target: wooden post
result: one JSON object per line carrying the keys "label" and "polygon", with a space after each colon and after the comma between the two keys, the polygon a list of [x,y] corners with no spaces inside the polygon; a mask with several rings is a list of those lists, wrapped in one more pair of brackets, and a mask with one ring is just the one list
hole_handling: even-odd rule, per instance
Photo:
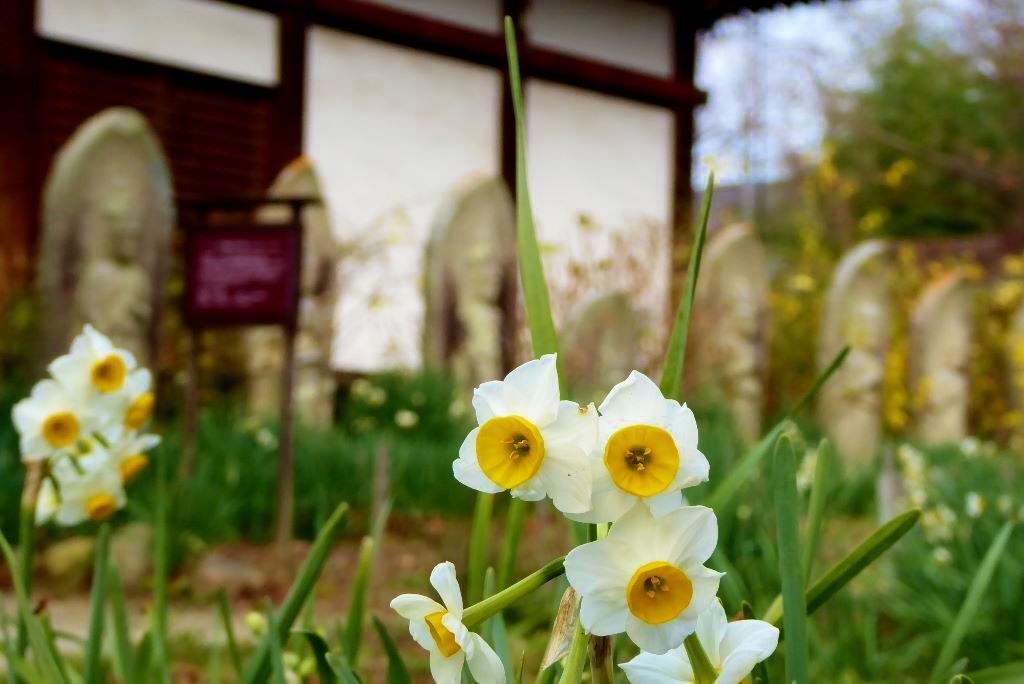
{"label": "wooden post", "polygon": [[[670,327],[684,287],[690,245],[693,237],[693,193],[691,185],[692,161],[692,150],[694,134],[694,108],[701,100],[701,92],[694,100],[677,103],[674,110],[675,122],[672,209],[672,220],[670,238],[670,294],[667,314]],[[696,36],[699,18],[696,9],[677,7],[674,14],[674,79],[681,84],[693,84],[696,52]]]}
{"label": "wooden post", "polygon": [[295,362],[295,341],[297,332],[295,325],[288,325],[284,331],[284,348],[283,371],[281,387],[279,450],[277,473],[276,510],[276,520],[275,543],[282,544],[292,540],[294,517],[294,469],[293,436],[294,405],[293,398],[296,371]]}
{"label": "wooden post", "polygon": [[390,476],[390,453],[388,443],[383,440],[377,444],[374,453],[372,476],[373,495],[371,509],[373,514],[371,520],[376,520],[386,503],[391,497]]}
{"label": "wooden post", "polygon": [[201,340],[201,330],[190,325],[188,337],[188,356],[186,373],[185,396],[185,413],[182,440],[182,448],[178,474],[180,480],[186,480],[194,474],[196,458],[198,434],[199,380],[199,363]]}
{"label": "wooden post", "polygon": [[298,299],[301,286],[301,270],[303,262],[303,238],[302,211],[305,203],[299,199],[289,203],[292,223],[299,229],[298,251],[295,266],[300,272],[296,274],[299,284],[296,290],[295,315],[294,319],[284,326],[284,353],[280,403],[279,451],[277,475],[275,543],[282,545],[292,540],[294,522],[294,463],[293,440],[294,408],[294,390],[296,375],[295,347],[298,322]]}

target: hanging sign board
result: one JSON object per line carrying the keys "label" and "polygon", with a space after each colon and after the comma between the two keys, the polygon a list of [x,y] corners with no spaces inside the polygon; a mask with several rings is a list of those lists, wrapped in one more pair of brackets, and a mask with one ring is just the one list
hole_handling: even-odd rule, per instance
{"label": "hanging sign board", "polygon": [[227,326],[274,325],[294,326],[297,315],[301,261],[301,227],[297,225],[249,226],[209,228],[188,231],[185,247],[186,287],[184,310],[187,322],[194,328]]}

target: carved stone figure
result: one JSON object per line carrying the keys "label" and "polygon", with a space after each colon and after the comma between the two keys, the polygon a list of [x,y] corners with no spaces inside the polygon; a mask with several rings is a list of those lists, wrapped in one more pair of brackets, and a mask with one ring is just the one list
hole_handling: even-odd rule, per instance
{"label": "carved stone figure", "polygon": [[[295,414],[299,422],[316,427],[326,427],[332,422],[337,379],[330,365],[331,350],[335,336],[335,315],[338,297],[337,270],[342,248],[333,233],[319,178],[310,159],[302,155],[281,171],[268,192],[269,196],[278,198],[297,197],[321,198],[322,204],[303,207],[303,253],[296,350]],[[275,415],[280,408],[280,385],[283,368],[283,333],[277,326],[247,329],[243,336],[246,352],[248,379],[247,399],[251,411],[256,414]],[[287,222],[290,217],[291,207],[269,206],[259,210],[258,219],[270,223]]]}
{"label": "carved stone figure", "polygon": [[42,234],[38,268],[38,286],[45,314],[46,354],[51,356],[65,347],[84,324],[89,322],[119,345],[133,352],[143,365],[150,363],[167,266],[174,212],[170,171],[159,142],[143,116],[133,109],[111,108],[88,119],[59,151],[43,189]]}
{"label": "carved stone figure", "polygon": [[455,190],[439,211],[433,223],[425,254],[425,297],[426,303],[423,343],[425,365],[450,369],[459,384],[470,387],[502,375],[514,356],[515,328],[513,315],[517,294],[515,219],[511,197],[502,180],[472,178]]}
{"label": "carved stone figure", "polygon": [[592,401],[600,402],[611,387],[624,379],[634,367],[629,351],[636,346],[636,331],[644,329],[643,315],[633,304],[631,294],[626,292],[612,292],[592,299],[580,312],[565,323],[560,333],[566,384],[581,403]]}
{"label": "carved stone figure", "polygon": [[911,318],[910,343],[910,385],[915,406],[913,431],[917,440],[925,444],[939,444],[959,441],[968,435],[967,423],[969,400],[968,366],[972,333],[972,304],[970,287],[961,272],[954,271],[939,277],[927,284],[915,304]]}
{"label": "carved stone figure", "polygon": [[696,364],[692,367],[698,372],[700,386],[714,389],[730,410],[740,435],[748,444],[760,437],[763,394],[763,353],[769,284],[764,249],[751,225],[742,223],[729,226],[711,236],[704,257],[694,316],[699,335],[695,347]]}
{"label": "carved stone figure", "polygon": [[818,356],[819,369],[823,369],[846,344],[851,348],[845,363],[823,387],[819,396],[819,416],[827,434],[843,457],[855,465],[864,465],[876,454],[882,430],[882,397],[885,357],[890,342],[892,326],[891,287],[889,268],[889,246],[884,241],[874,240],[862,243],[843,256],[838,264],[825,299]]}

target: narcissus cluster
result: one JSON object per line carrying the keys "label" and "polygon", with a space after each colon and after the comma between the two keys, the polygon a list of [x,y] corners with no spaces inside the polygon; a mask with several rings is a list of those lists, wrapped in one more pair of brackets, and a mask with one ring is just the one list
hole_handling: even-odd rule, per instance
{"label": "narcissus cluster", "polygon": [[115,346],[109,338],[87,324],[82,333],[73,340],[69,353],[54,360],[48,367],[50,377],[37,383],[29,396],[16,404],[13,410],[13,420],[19,434],[21,455],[23,462],[38,464],[44,477],[37,500],[36,517],[39,524],[52,520],[61,525],[74,525],[87,520],[105,520],[125,504],[124,487],[148,465],[147,452],[159,443],[160,437],[142,432],[152,413],[155,401],[150,371],[138,367],[132,354]]}
{"label": "narcissus cluster", "polygon": [[[722,574],[705,566],[718,544],[717,518],[710,508],[686,505],[681,491],[709,480],[709,462],[698,448],[698,428],[691,409],[664,396],[655,382],[637,370],[613,388],[598,408],[561,399],[555,355],[547,355],[516,368],[503,380],[486,382],[474,391],[473,402],[478,424],[466,438],[453,465],[454,477],[460,482],[485,494],[507,491],[514,497],[532,502],[549,497],[555,507],[573,521],[598,524],[599,539],[572,549],[563,563],[568,581],[581,598],[579,618],[585,632],[596,637],[625,633],[642,651],[622,668],[629,680],[635,683],[696,682],[683,641],[695,633],[721,683],[740,682],[777,647],[779,632],[773,625],[753,619],[729,623],[716,596]],[[490,666],[494,653],[482,639],[466,631],[451,563],[437,566],[430,580],[445,599],[445,607],[423,597],[399,596],[391,605],[410,622],[410,633],[431,655],[431,670],[436,682],[456,684],[461,679],[463,662],[470,662],[470,672],[478,682],[505,682],[504,669]],[[448,590],[434,580],[443,566]],[[459,600],[450,604],[444,591]]]}

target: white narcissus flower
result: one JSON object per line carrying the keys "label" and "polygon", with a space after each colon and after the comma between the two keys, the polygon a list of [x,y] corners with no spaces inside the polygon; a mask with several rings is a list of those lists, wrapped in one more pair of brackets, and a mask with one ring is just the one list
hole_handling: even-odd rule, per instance
{"label": "white narcissus flower", "polygon": [[467,436],[453,465],[454,475],[462,484],[489,494],[511,489],[511,495],[531,502],[550,497],[555,507],[565,513],[581,514],[589,510],[591,503],[590,453],[594,447],[597,435],[597,416],[593,407],[582,407],[572,401],[560,401],[555,354],[549,354],[520,366],[509,373],[503,381],[489,381],[474,390],[473,403],[479,425]]}
{"label": "white narcissus flower", "polygon": [[147,467],[149,463],[149,457],[144,453],[160,444],[161,439],[158,435],[141,433],[119,427],[114,427],[101,434],[109,446],[109,451],[111,458],[111,466],[117,468],[121,476],[122,483],[126,485]]}
{"label": "white narcissus flower", "polygon": [[21,460],[28,462],[44,460],[55,451],[72,446],[91,429],[93,420],[86,404],[59,383],[50,378],[39,382],[34,386],[29,397],[18,402],[13,409],[13,421],[20,435]]}
{"label": "white narcissus flower", "polygon": [[717,521],[712,509],[700,506],[682,507],[657,519],[645,505],[637,504],[612,526],[606,538],[577,547],[566,556],[565,565],[567,580],[581,597],[580,621],[588,634],[607,636],[625,631],[631,640],[644,651],[661,654],[678,645],[696,628],[698,617],[715,598],[722,574],[703,566],[716,547],[718,534]]}
{"label": "white narcissus flower", "polygon": [[89,452],[81,457],[68,455],[54,463],[50,476],[43,482],[37,503],[36,514],[37,523],[43,523],[52,519],[60,525],[67,526],[75,525],[87,520],[101,521],[110,517],[125,504],[125,495],[119,470],[108,451],[97,444],[91,444]]}
{"label": "white narcissus flower", "polygon": [[124,426],[130,430],[139,430],[147,421],[151,415],[155,404],[155,396],[152,390],[152,375],[148,369],[140,368],[128,374],[124,384],[123,393],[124,414],[122,422]]}
{"label": "white narcissus flower", "polygon": [[[747,678],[756,664],[765,660],[776,650],[779,638],[779,629],[766,622],[755,620],[744,620],[728,622],[720,601],[716,600],[697,619],[696,634],[711,664],[718,673],[715,684],[739,684]],[[661,655],[642,653],[631,660],[620,665],[631,684],[691,684],[696,682],[684,644]]]}
{"label": "white narcissus flower", "polygon": [[391,601],[391,607],[410,623],[410,634],[418,644],[429,652],[431,674],[437,684],[460,684],[463,665],[467,664],[474,679],[482,684],[504,684],[505,673],[500,659],[482,637],[469,631],[462,623],[463,601],[454,566],[451,562],[442,562],[432,570],[429,581],[444,602],[443,606],[429,597],[413,594],[402,594]]}
{"label": "white narcissus flower", "polygon": [[136,361],[132,354],[116,347],[111,340],[90,325],[86,325],[82,333],[73,340],[70,353],[57,358],[50,364],[49,369],[54,378],[74,393],[80,392],[87,398],[111,397],[123,389],[130,373],[135,369]]}
{"label": "white narcissus flower", "polygon": [[692,411],[685,405],[665,398],[656,384],[644,374],[634,370],[627,379],[614,387],[599,408],[598,441],[591,465],[593,479],[592,508],[584,514],[568,516],[577,521],[593,523],[614,522],[638,501],[642,501],[657,517],[680,507],[683,503],[681,490],[707,481],[709,476],[709,462],[697,448],[698,430]]}

